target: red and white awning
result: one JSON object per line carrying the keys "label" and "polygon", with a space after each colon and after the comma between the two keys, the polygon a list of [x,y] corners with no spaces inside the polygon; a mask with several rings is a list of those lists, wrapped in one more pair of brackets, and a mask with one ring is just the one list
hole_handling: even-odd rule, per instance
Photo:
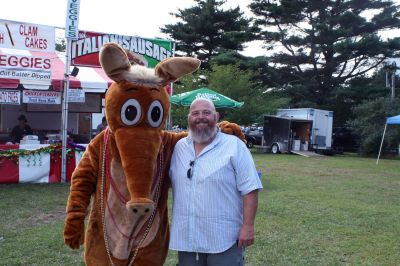
{"label": "red and white awning", "polygon": [[[51,86],[41,84],[37,82],[29,80],[9,78],[4,78],[0,77],[0,89],[15,89],[19,88],[30,89],[51,89],[57,91],[62,91],[65,68],[65,53],[55,52],[51,53],[45,52],[26,50],[20,50],[1,48],[0,52],[4,54],[11,55],[28,56],[50,58],[51,62]],[[70,88],[75,89],[82,88],[85,92],[104,93],[112,82],[106,75],[101,68],[79,67],[79,72],[77,77],[70,76]]]}

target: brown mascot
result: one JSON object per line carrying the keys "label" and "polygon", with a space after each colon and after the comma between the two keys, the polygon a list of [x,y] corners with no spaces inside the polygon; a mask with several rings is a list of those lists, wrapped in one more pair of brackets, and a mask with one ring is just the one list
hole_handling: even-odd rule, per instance
{"label": "brown mascot", "polygon": [[[163,130],[169,107],[169,99],[164,86],[197,69],[201,62],[194,58],[183,57],[166,59],[158,64],[154,70],[139,65],[133,54],[128,54],[117,44],[109,43],[104,45],[100,53],[100,62],[105,72],[114,82],[106,92],[106,115],[109,127],[93,139],[88,146],[79,164],[73,173],[68,201],[64,232],[64,241],[70,248],[77,249],[85,242],[85,264],[90,265],[163,265],[168,251],[169,231],[167,208],[168,189],[170,185],[168,175],[170,159],[176,142],[187,133],[173,133]],[[220,126],[223,132],[237,135],[243,139],[243,135],[236,124],[222,123]],[[90,203],[91,211],[86,231],[84,225]]]}

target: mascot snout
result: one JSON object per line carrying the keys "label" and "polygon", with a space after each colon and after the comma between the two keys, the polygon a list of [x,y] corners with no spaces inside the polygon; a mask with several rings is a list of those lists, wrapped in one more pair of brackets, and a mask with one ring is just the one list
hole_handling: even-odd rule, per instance
{"label": "mascot snout", "polygon": [[[121,128],[115,132],[115,140],[120,154],[121,162],[126,178],[127,187],[130,195],[130,199],[126,205],[127,209],[133,212],[133,214],[138,216],[151,214],[155,208],[154,203],[151,199],[151,187],[153,182],[153,178],[155,174],[155,167],[157,164],[158,151],[160,150],[161,140],[160,131],[155,129],[153,130],[142,130],[138,129],[132,130],[129,128]],[[136,151],[142,151],[139,153]]]}

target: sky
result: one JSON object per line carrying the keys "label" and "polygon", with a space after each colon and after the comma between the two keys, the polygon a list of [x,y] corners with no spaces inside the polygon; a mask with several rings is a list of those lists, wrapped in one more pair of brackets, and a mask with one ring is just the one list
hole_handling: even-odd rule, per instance
{"label": "sky", "polygon": [[[177,13],[178,8],[183,9],[196,5],[194,0],[113,0],[109,1],[101,0],[80,0],[79,30],[131,36],[138,36],[148,38],[167,38],[167,36],[161,33],[159,28],[167,24],[173,24],[177,22],[176,18],[169,13]],[[65,28],[67,0],[1,0],[0,19],[8,20],[53,26],[61,28]],[[241,53],[247,56],[253,56],[266,55],[266,51],[262,47],[262,41],[256,41],[246,44],[247,48]],[[227,0],[224,6],[226,8],[239,6],[247,18],[253,16],[248,7],[250,0]],[[393,32],[387,35],[394,38]],[[400,0],[393,0],[398,4],[400,4]],[[400,36],[400,32],[396,31],[396,36]]]}
{"label": "sky", "polygon": [[[159,28],[167,24],[175,24],[178,20],[169,13],[176,13],[178,8],[183,9],[196,5],[194,0],[113,0],[109,1],[101,0],[80,0],[79,30],[131,36],[137,36],[149,38],[165,38],[169,37],[160,32]],[[59,27],[64,29],[66,17],[67,0],[1,0],[0,19]],[[243,53],[245,56],[252,56],[265,55],[265,51],[261,48],[262,41],[247,43],[247,47]],[[251,13],[247,7],[251,0],[228,0],[224,7],[235,7],[239,6],[246,16],[250,17]]]}

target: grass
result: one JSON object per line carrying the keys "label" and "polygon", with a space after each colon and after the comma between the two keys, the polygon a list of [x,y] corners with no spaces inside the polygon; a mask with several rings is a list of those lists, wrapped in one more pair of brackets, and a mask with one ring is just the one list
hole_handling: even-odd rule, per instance
{"label": "grass", "polygon": [[[362,158],[354,156],[338,156],[318,158],[307,158],[291,155],[253,154],[258,170],[262,172],[262,178],[264,189],[260,194],[256,225],[256,243],[246,251],[246,265],[399,265],[400,258],[400,160],[381,160],[377,167],[373,158]],[[20,184],[18,185],[0,185],[0,265],[82,265],[82,249],[74,252],[63,245],[62,235],[65,203],[68,195],[68,184],[52,184],[42,185]],[[176,265],[176,253],[170,252],[165,265]]]}

